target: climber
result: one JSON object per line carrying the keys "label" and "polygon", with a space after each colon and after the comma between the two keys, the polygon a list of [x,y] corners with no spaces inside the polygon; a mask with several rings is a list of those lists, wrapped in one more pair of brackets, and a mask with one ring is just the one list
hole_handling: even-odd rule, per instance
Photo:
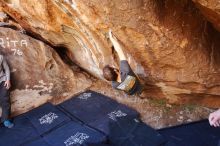
{"label": "climber", "polygon": [[218,127],[220,126],[220,109],[217,110],[209,115],[209,122],[211,126]]}
{"label": "climber", "polygon": [[109,33],[109,37],[119,57],[120,61],[120,71],[117,69],[108,65],[106,65],[103,69],[103,74],[104,78],[108,81],[112,81],[112,87],[119,90],[125,91],[127,94],[132,95],[137,94],[141,94],[142,88],[142,86],[137,76],[135,75],[127,61],[124,53],[122,47],[123,47],[122,44],[120,44],[118,39],[112,33],[110,29]]}
{"label": "climber", "polygon": [[10,110],[10,105],[9,90],[10,86],[11,88],[10,77],[10,72],[9,67],[4,56],[0,52],[0,105],[2,109],[1,123],[2,121],[3,123],[3,125],[8,128],[11,128],[15,125],[9,120]]}

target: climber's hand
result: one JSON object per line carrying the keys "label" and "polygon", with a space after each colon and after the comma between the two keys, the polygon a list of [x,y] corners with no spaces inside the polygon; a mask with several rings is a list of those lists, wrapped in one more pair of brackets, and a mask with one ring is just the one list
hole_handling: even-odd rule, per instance
{"label": "climber's hand", "polygon": [[114,48],[118,55],[120,60],[126,60],[126,57],[123,51],[122,47],[123,47],[119,42],[119,41],[116,37],[116,35],[115,37],[111,30],[109,30],[109,37],[114,47]]}
{"label": "climber's hand", "polygon": [[220,126],[220,109],[217,110],[209,115],[209,122],[211,126],[218,127]]}
{"label": "climber's hand", "polygon": [[10,80],[6,80],[4,84],[4,86],[7,88],[5,89],[9,89],[11,86]]}
{"label": "climber's hand", "polygon": [[109,37],[114,47],[114,48],[117,52],[122,51],[121,45],[120,44],[117,38],[112,32],[113,31],[109,30]]}

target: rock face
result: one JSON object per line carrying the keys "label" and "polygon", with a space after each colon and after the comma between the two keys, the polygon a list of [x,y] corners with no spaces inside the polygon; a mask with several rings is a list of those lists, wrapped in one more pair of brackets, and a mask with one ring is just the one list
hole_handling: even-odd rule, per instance
{"label": "rock face", "polygon": [[12,79],[12,90],[11,94],[12,110],[13,115],[19,114],[38,106],[48,101],[52,100],[55,102],[58,97],[68,98],[71,94],[82,91],[90,85],[91,81],[81,74],[74,73],[61,59],[57,53],[50,47],[41,42],[30,37],[8,28],[0,28],[0,36],[1,52],[5,55],[8,62],[10,66]]}
{"label": "rock face", "polygon": [[214,27],[220,31],[220,4],[218,0],[193,0],[193,3],[194,1],[196,5],[201,11],[208,20],[213,23]]}
{"label": "rock face", "polygon": [[115,34],[126,47],[124,51],[133,70],[139,76],[146,88],[146,96],[167,98],[170,102],[179,103],[189,102],[194,103],[198,103],[211,106],[220,106],[220,54],[219,45],[220,33],[215,30],[195,6],[193,2],[189,0],[175,1],[177,0],[120,0],[122,1],[114,0],[46,0],[15,0],[5,1],[1,0],[1,5],[3,10],[20,24],[26,31],[52,45],[65,47],[65,52],[72,61],[93,75],[102,79],[102,69],[104,65],[110,64],[118,67],[118,60],[117,56],[111,47],[107,34],[108,30],[112,29]]}

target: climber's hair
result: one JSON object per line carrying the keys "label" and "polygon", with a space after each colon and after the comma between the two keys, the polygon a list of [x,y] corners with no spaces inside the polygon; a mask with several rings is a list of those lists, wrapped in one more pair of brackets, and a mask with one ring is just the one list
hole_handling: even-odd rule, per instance
{"label": "climber's hair", "polygon": [[118,76],[117,72],[116,71],[117,69],[112,67],[108,65],[106,65],[103,69],[103,77],[108,81],[116,81]]}

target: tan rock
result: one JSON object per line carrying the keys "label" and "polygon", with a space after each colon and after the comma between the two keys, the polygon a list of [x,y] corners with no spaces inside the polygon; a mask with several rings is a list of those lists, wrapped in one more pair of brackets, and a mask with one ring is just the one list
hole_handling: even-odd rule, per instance
{"label": "tan rock", "polygon": [[2,12],[1,11],[0,9],[0,22],[4,22],[7,21],[8,17],[6,13]]}
{"label": "tan rock", "polygon": [[50,43],[57,46],[66,46],[68,56],[77,64],[84,69],[97,77],[102,78],[102,67],[107,64],[118,66],[117,58],[111,48],[111,45],[108,40],[107,33],[110,28],[125,46],[125,52],[131,66],[141,79],[146,86],[147,95],[153,97],[165,97],[171,101],[176,103],[193,102],[211,106],[220,106],[220,68],[219,33],[210,26],[203,16],[195,6],[193,2],[188,0],[184,1],[167,0],[165,1],[140,0],[83,0],[79,1],[75,0],[51,0],[47,1],[31,0],[11,0],[10,4],[0,1],[4,11],[18,22],[23,28]]}
{"label": "tan rock", "polygon": [[74,73],[67,65],[63,63],[58,54],[49,46],[41,42],[30,37],[8,28],[0,28],[0,40],[1,50],[5,55],[10,66],[11,71],[12,87],[11,97],[12,107],[12,114],[15,115],[25,112],[44,103],[48,101],[52,101],[56,103],[60,102],[68,98],[73,94],[77,93],[84,90],[91,85],[92,81],[84,75],[79,73]]}
{"label": "tan rock", "polygon": [[214,25],[214,27],[220,31],[220,2],[217,0],[192,0],[201,11],[204,16]]}

